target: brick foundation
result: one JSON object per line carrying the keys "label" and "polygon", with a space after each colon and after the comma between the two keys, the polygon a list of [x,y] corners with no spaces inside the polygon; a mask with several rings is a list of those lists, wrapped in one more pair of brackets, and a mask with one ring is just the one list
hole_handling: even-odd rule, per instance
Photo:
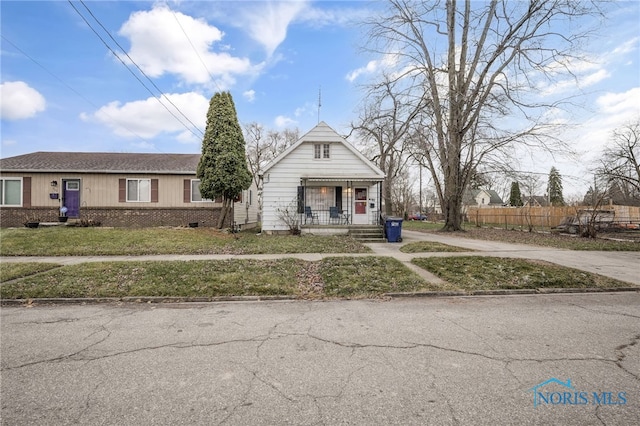
{"label": "brick foundation", "polygon": [[[101,226],[116,227],[143,227],[166,226],[187,226],[191,223],[198,223],[198,226],[213,227],[217,226],[217,222],[221,211],[219,207],[209,209],[201,208],[100,208],[82,207],[79,219],[88,221],[99,222]],[[0,208],[0,227],[22,227],[28,218],[37,218],[41,222],[58,222],[57,210],[49,208],[9,208]],[[231,227],[233,223],[233,214],[231,213],[226,221],[226,227]]]}

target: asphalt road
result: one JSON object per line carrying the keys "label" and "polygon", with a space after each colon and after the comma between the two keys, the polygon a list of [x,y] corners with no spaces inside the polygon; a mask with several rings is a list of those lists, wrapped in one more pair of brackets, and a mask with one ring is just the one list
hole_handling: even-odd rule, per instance
{"label": "asphalt road", "polygon": [[[640,423],[640,293],[394,299],[389,301],[267,302],[154,305],[147,304],[8,307],[1,308],[1,424],[92,424],[237,424],[434,424],[506,424],[631,425]],[[536,394],[531,389],[554,377],[557,381],[539,387]]]}

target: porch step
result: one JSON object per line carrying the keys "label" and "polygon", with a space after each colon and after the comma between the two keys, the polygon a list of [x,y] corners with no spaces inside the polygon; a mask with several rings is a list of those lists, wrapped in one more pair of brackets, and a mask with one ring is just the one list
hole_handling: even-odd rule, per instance
{"label": "porch step", "polygon": [[385,242],[386,240],[384,236],[384,230],[382,226],[374,225],[363,225],[361,226],[350,226],[348,234],[353,238],[361,242]]}

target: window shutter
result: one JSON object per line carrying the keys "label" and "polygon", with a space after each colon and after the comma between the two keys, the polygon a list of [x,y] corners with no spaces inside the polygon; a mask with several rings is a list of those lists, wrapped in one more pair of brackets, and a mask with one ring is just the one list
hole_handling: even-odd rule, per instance
{"label": "window shutter", "polygon": [[191,201],[191,180],[189,179],[184,179],[183,184],[183,202],[186,203],[190,203]]}
{"label": "window shutter", "polygon": [[22,206],[25,207],[31,207],[31,177],[23,177],[22,184],[23,185],[22,192]]}
{"label": "window shutter", "polygon": [[297,189],[297,213],[303,213],[305,212],[304,207],[305,209],[305,187],[303,186],[298,186]]}
{"label": "window shutter", "polygon": [[151,202],[153,203],[157,203],[158,201],[158,179],[151,179]]}
{"label": "window shutter", "polygon": [[126,202],[126,179],[119,179],[118,202]]}

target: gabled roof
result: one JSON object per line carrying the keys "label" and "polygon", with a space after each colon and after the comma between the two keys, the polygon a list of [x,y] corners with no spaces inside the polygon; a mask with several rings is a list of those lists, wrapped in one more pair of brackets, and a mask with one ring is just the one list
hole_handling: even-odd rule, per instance
{"label": "gabled roof", "polygon": [[476,204],[476,197],[482,192],[488,194],[489,198],[489,204],[499,204],[499,205],[503,204],[503,200],[501,198],[495,190],[473,189],[469,189],[471,190],[466,191],[463,197],[463,204],[469,205]]}
{"label": "gabled roof", "polygon": [[299,140],[279,155],[266,166],[262,172],[262,175],[266,173],[283,159],[305,142],[317,142],[321,143],[325,142],[340,143],[344,146],[356,156],[371,169],[373,176],[382,179],[385,177],[385,173],[381,170],[334,130],[323,121],[322,121],[308,132],[298,139]]}
{"label": "gabled roof", "polygon": [[531,196],[529,197],[522,197],[525,205],[532,205],[536,204],[540,206],[547,206],[550,204],[546,196]]}
{"label": "gabled roof", "polygon": [[36,152],[34,153],[0,159],[0,169],[4,172],[55,172],[78,173],[134,173],[157,174],[195,174],[201,154],[160,154],[126,153],[54,152]]}

